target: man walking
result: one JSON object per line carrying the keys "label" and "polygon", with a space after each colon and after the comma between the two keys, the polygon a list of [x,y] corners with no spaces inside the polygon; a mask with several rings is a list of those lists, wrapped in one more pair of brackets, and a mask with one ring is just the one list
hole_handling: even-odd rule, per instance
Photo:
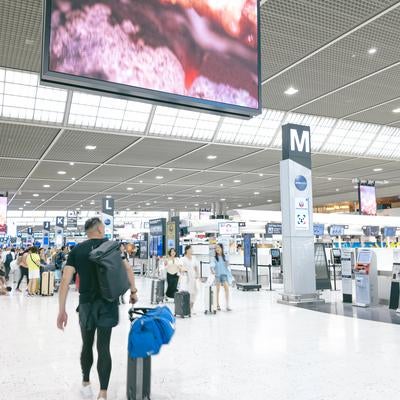
{"label": "man walking", "polygon": [[[97,330],[97,342],[98,360],[97,367],[100,383],[99,400],[106,400],[112,364],[110,349],[110,344],[112,328],[119,323],[118,301],[110,303],[102,298],[96,272],[96,265],[89,258],[90,252],[107,240],[105,236],[105,226],[97,216],[86,221],[85,230],[88,239],[72,249],[68,256],[67,262],[64,268],[62,281],[60,286],[59,299],[59,313],[57,321],[58,328],[62,330],[66,327],[68,319],[66,311],[66,301],[70,283],[75,273],[79,274],[80,281],[79,318],[83,345],[80,359],[83,377],[81,392],[82,397],[91,398],[93,394],[90,382],[90,373],[93,362],[93,348],[94,338]],[[131,289],[130,303],[137,303],[137,292],[134,275],[125,258],[123,262],[127,271]]]}

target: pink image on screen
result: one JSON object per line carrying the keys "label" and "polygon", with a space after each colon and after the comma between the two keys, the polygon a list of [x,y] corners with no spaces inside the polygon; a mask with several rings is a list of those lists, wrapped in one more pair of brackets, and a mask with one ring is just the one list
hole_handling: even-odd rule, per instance
{"label": "pink image on screen", "polygon": [[53,0],[52,5],[49,70],[66,74],[147,89],[257,109],[259,105],[257,22],[257,0]]}

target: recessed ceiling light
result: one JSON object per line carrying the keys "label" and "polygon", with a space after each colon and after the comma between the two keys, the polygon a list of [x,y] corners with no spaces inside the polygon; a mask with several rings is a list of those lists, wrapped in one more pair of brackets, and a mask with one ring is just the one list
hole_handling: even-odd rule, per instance
{"label": "recessed ceiling light", "polygon": [[187,206],[186,206],[183,208],[187,209]]}
{"label": "recessed ceiling light", "polygon": [[139,183],[142,184],[143,182],[143,180],[140,180]]}
{"label": "recessed ceiling light", "polygon": [[220,187],[223,187],[225,185],[222,183],[221,182]]}
{"label": "recessed ceiling light", "polygon": [[259,176],[262,177],[265,175],[262,173],[260,173]]}
{"label": "recessed ceiling light", "polygon": [[151,205],[151,203],[147,203],[144,205],[149,206]]}
{"label": "recessed ceiling light", "polygon": [[214,160],[218,157],[214,155],[210,155],[206,157],[208,158],[206,159],[210,160]]}
{"label": "recessed ceiling light", "polygon": [[31,201],[25,201],[25,204],[31,204]]}
{"label": "recessed ceiling light", "polygon": [[329,182],[330,181],[333,179],[330,177],[327,178]]}
{"label": "recessed ceiling light", "polygon": [[34,195],[33,193],[33,197],[39,197],[39,194],[35,193]]}
{"label": "recessed ceiling light", "polygon": [[44,184],[43,187],[46,188],[50,188],[50,185],[48,184]]}
{"label": "recessed ceiling light", "polygon": [[76,164],[74,162],[70,162],[69,164],[70,166],[74,166]]}
{"label": "recessed ceiling light", "polygon": [[168,197],[168,200],[173,200],[173,197]]}
{"label": "recessed ceiling light", "polygon": [[126,208],[126,211],[130,211],[130,209],[128,208]]}
{"label": "recessed ceiling light", "polygon": [[72,177],[71,180],[75,181],[77,179],[74,177]]}
{"label": "recessed ceiling light", "polygon": [[203,203],[206,205],[209,203],[205,202]]}
{"label": "recessed ceiling light", "polygon": [[368,51],[369,54],[372,55],[376,53],[377,51],[377,49],[375,48],[370,48]]}
{"label": "recessed ceiling light", "polygon": [[237,205],[239,208],[243,206],[240,204]]}
{"label": "recessed ceiling light", "polygon": [[221,198],[220,201],[223,202],[227,200],[225,198]]}
{"label": "recessed ceiling light", "polygon": [[196,203],[196,204],[193,205],[196,207],[198,207],[200,205]]}
{"label": "recessed ceiling light", "polygon": [[254,192],[254,195],[259,195],[261,193],[259,192]]}
{"label": "recessed ceiling light", "polygon": [[112,197],[111,195],[107,195],[106,198],[108,199]]}
{"label": "recessed ceiling light", "polygon": [[374,167],[373,172],[380,172],[384,170],[381,168],[375,168]]}
{"label": "recessed ceiling light", "polygon": [[169,172],[173,172],[173,168],[169,168]]}
{"label": "recessed ceiling light", "polygon": [[42,202],[46,201],[44,200],[46,199],[41,199]]}
{"label": "recessed ceiling light", "polygon": [[293,87],[289,87],[284,93],[287,95],[293,95],[297,93],[298,93],[298,89],[297,89]]}
{"label": "recessed ceiling light", "polygon": [[139,205],[136,207],[140,209],[142,207]]}
{"label": "recessed ceiling light", "polygon": [[156,176],[156,178],[154,179],[161,180],[165,178],[162,176]]}
{"label": "recessed ceiling light", "polygon": [[95,201],[93,200],[89,203],[92,205],[96,204],[95,203]]}
{"label": "recessed ceiling light", "polygon": [[336,192],[339,192],[341,190],[338,188],[336,188]]}
{"label": "recessed ceiling light", "polygon": [[249,206],[251,206],[251,203],[248,203]]}
{"label": "recessed ceiling light", "polygon": [[200,193],[203,191],[200,189],[195,190],[196,193]]}
{"label": "recessed ceiling light", "polygon": [[273,201],[270,199],[268,199],[267,202],[270,203]]}
{"label": "recessed ceiling light", "polygon": [[91,151],[96,149],[98,147],[94,145],[87,145],[86,144],[85,149]]}
{"label": "recessed ceiling light", "polygon": [[157,201],[153,201],[154,204],[157,204]]}
{"label": "recessed ceiling light", "polygon": [[19,210],[23,210],[22,206],[20,209],[19,207]]}
{"label": "recessed ceiling light", "polygon": [[394,114],[395,113],[400,113],[400,108],[397,108],[392,110]]}
{"label": "recessed ceiling light", "polygon": [[78,211],[81,209],[79,207],[75,209]]}
{"label": "recessed ceiling light", "polygon": [[384,184],[388,184],[390,182],[388,180],[384,180],[383,183]]}
{"label": "recessed ceiling light", "polygon": [[59,175],[65,175],[66,173],[66,171],[63,171],[61,170],[57,172]]}
{"label": "recessed ceiling light", "polygon": [[239,179],[232,181],[235,183],[241,183],[241,180],[237,180]]}
{"label": "recessed ceiling light", "polygon": [[132,191],[133,189],[133,187],[127,187],[128,192],[129,191]]}

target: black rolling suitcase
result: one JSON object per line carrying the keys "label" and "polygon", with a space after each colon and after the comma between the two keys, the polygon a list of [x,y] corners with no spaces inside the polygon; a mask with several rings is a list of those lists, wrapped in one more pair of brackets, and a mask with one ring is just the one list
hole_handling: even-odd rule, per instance
{"label": "black rolling suitcase", "polygon": [[190,298],[190,293],[185,291],[182,291],[175,293],[174,301],[175,305],[175,316],[179,316],[183,318],[186,317],[191,317]]}
{"label": "black rolling suitcase", "polygon": [[[131,358],[128,353],[127,374],[127,400],[150,400],[151,392],[151,357],[141,358]],[[129,312],[131,323],[135,319],[134,314],[142,315],[146,313],[146,309],[134,309]]]}
{"label": "black rolling suitcase", "polygon": [[164,281],[159,279],[152,279],[151,294],[151,304],[158,304],[163,302],[164,300],[164,291],[165,293],[164,286]]}

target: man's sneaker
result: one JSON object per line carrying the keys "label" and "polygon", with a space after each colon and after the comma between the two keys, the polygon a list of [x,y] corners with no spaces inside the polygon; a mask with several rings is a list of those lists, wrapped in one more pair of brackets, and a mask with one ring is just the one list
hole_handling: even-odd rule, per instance
{"label": "man's sneaker", "polygon": [[93,397],[93,393],[91,385],[90,384],[88,385],[85,386],[83,384],[80,390],[81,396],[81,397],[85,399],[92,399]]}

